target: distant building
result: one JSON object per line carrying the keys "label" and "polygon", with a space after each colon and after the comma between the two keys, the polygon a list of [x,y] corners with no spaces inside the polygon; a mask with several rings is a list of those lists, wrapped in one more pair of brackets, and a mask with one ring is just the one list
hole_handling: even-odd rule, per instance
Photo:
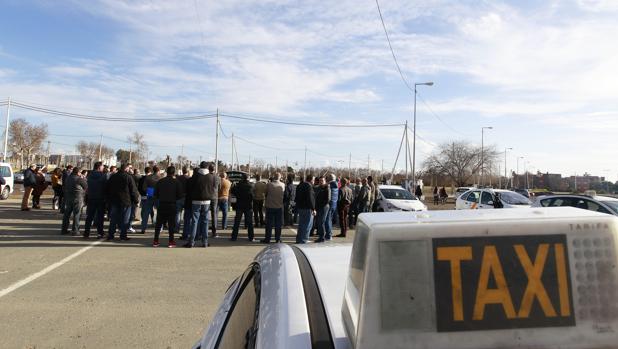
{"label": "distant building", "polygon": [[[54,154],[49,156],[49,163],[58,166],[65,166],[70,164],[74,166],[77,166],[85,168],[91,168],[96,160],[97,159],[92,159],[79,155],[70,155],[58,154]],[[117,160],[115,156],[110,156],[110,157],[102,159],[103,164],[109,166],[113,165],[117,165]]]}

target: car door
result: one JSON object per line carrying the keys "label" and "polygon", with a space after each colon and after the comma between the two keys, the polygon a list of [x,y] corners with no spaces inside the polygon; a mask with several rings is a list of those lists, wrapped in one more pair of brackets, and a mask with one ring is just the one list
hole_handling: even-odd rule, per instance
{"label": "car door", "polygon": [[493,194],[487,191],[482,191],[481,194],[480,202],[478,206],[479,209],[494,209],[494,198]]}
{"label": "car door", "polygon": [[466,208],[469,209],[478,209],[479,202],[481,194],[481,192],[479,191],[472,191],[467,197],[465,201]]}

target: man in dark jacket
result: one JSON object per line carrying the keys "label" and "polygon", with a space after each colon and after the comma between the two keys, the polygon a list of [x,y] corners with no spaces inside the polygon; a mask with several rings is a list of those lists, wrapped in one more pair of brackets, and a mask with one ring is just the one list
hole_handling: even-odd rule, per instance
{"label": "man in dark jacket", "polygon": [[316,194],[316,222],[318,238],[314,241],[317,243],[323,242],[332,238],[326,235],[326,221],[328,218],[328,213],[330,209],[331,193],[330,188],[326,181],[324,177],[320,177],[319,188]]}
{"label": "man in dark jacket", "polygon": [[283,201],[284,207],[284,225],[289,226],[293,225],[293,218],[292,205],[295,200],[295,187],[293,183],[294,178],[294,174],[289,174],[287,178],[285,188]]}
{"label": "man in dark jacket", "polygon": [[141,208],[141,233],[144,234],[147,228],[148,224],[148,218],[153,217],[154,211],[156,207],[156,201],[154,198],[154,190],[157,182],[160,180],[159,169],[157,166],[153,166],[151,174],[147,174],[143,180],[142,185],[141,183],[140,193],[142,193]]}
{"label": "man in dark jacket", "polygon": [[313,217],[315,214],[315,196],[312,183],[314,177],[311,175],[307,175],[304,182],[300,183],[296,188],[295,199],[296,207],[298,214],[298,226],[296,239],[296,243],[301,244],[305,244],[309,238],[309,233],[313,223]]}
{"label": "man in dark jacket", "polygon": [[139,203],[139,194],[133,179],[128,173],[129,165],[123,164],[120,170],[110,177],[105,188],[106,196],[109,201],[111,210],[110,211],[111,218],[107,240],[113,240],[117,228],[120,228],[120,239],[124,241],[131,239],[127,235],[131,210],[131,205]]}
{"label": "man in dark jacket", "polygon": [[73,220],[72,229],[72,235],[75,236],[79,235],[79,222],[82,209],[84,205],[84,197],[88,187],[87,183],[83,176],[79,167],[74,167],[71,175],[67,178],[65,186],[65,211],[63,217],[61,234],[68,234],[68,227],[71,216]]}
{"label": "man in dark jacket", "polygon": [[153,243],[153,247],[159,247],[159,236],[164,222],[167,223],[169,232],[169,240],[168,247],[171,248],[176,247],[174,236],[176,229],[176,208],[177,202],[182,196],[183,189],[181,183],[175,178],[176,168],[170,165],[166,170],[167,176],[158,181],[155,186],[154,198],[158,201],[159,205],[155,226],[155,234]]}
{"label": "man in dark jacket", "polygon": [[24,193],[21,206],[21,211],[30,211],[29,205],[30,197],[36,185],[36,177],[34,171],[36,169],[36,165],[32,164],[24,172],[23,184],[24,188]]}
{"label": "man in dark jacket", "polygon": [[341,187],[339,191],[338,202],[337,206],[339,211],[339,222],[341,231],[342,232],[335,237],[346,237],[346,232],[347,234],[349,220],[348,215],[351,204],[353,200],[354,194],[348,183],[349,182],[347,178],[343,178],[341,183]]}
{"label": "man in dark jacket", "polygon": [[93,220],[97,230],[97,236],[100,240],[104,235],[103,229],[104,221],[105,201],[104,194],[105,184],[107,180],[107,176],[102,171],[103,169],[102,162],[95,162],[93,170],[88,176],[87,181],[88,186],[87,195],[87,206],[84,236],[84,238],[88,238],[90,234],[90,231]]}
{"label": "man in dark jacket", "polygon": [[206,161],[202,161],[198,172],[189,182],[187,195],[190,195],[191,199],[192,224],[191,229],[191,235],[184,247],[190,248],[194,246],[196,235],[199,229],[204,248],[208,246],[208,220],[209,208],[212,197],[217,195],[217,180],[214,171],[214,165],[208,165]]}
{"label": "man in dark jacket", "polygon": [[180,233],[180,229],[181,215],[183,218],[183,227],[181,240],[186,240],[189,234],[190,223],[191,219],[191,210],[185,210],[186,202],[186,197],[188,181],[190,178],[189,173],[190,171],[188,166],[182,166],[182,174],[176,177],[181,186],[181,198],[177,201],[176,212],[176,228],[178,233]]}
{"label": "man in dark jacket", "polygon": [[254,237],[254,231],[252,211],[254,198],[253,193],[254,185],[248,181],[247,174],[243,173],[240,181],[231,189],[231,193],[236,197],[236,214],[233,227],[231,241],[236,241],[238,235],[241,219],[244,214],[245,224],[248,230],[248,237],[249,241],[253,241]]}

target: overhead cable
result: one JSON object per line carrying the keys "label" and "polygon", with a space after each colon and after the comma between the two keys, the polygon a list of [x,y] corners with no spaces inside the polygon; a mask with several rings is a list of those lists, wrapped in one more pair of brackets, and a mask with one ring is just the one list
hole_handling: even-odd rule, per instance
{"label": "overhead cable", "polygon": [[397,70],[402,80],[405,85],[409,90],[414,91],[414,90],[408,82],[404,76],[397,59],[385,24],[383,17],[378,0],[375,0],[382,25],[394,62]]}
{"label": "overhead cable", "polygon": [[453,132],[463,136],[467,136],[466,135],[452,127],[439,116],[437,115],[425,100],[421,95],[417,92],[418,97],[427,108],[434,117],[443,124],[450,130]]}
{"label": "overhead cable", "polygon": [[242,116],[238,115],[226,114],[223,113],[219,116],[229,118],[268,123],[298,126],[319,127],[327,127],[350,128],[360,128],[383,127],[400,127],[406,125],[402,123],[390,124],[345,124],[323,123],[313,123],[299,122],[278,120],[266,119],[256,117]]}
{"label": "overhead cable", "polygon": [[73,113],[55,110],[53,109],[43,108],[17,102],[11,102],[11,105],[19,108],[42,113],[57,116],[89,120],[107,121],[114,122],[135,122],[139,123],[146,122],[162,122],[185,121],[216,118],[216,114],[210,114],[163,118],[127,118],[92,115]]}

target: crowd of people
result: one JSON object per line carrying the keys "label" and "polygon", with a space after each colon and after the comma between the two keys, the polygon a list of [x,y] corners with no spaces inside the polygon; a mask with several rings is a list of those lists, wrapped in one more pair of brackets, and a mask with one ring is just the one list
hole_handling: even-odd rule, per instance
{"label": "crowd of people", "polygon": [[[108,167],[97,161],[91,171],[68,165],[65,169],[57,168],[51,172],[51,184],[53,191],[52,208],[63,214],[60,233],[89,238],[94,229],[98,239],[114,240],[117,233],[120,241],[130,240],[128,234],[138,232],[133,225],[139,212],[139,233],[145,234],[150,226],[154,227],[153,247],[158,247],[161,230],[167,229],[169,234],[168,247],[176,247],[176,237],[184,241],[183,247],[209,246],[208,237],[217,237],[217,229],[228,229],[228,213],[232,207],[236,210],[230,240],[237,241],[243,217],[248,241],[255,241],[255,228],[264,227],[262,243],[281,242],[283,227],[297,225],[296,243],[305,244],[313,236],[316,243],[326,242],[335,237],[345,237],[349,229],[354,227],[359,214],[375,210],[377,186],[372,177],[358,178],[352,184],[348,178],[338,178],[333,174],[317,177],[308,175],[295,186],[293,173],[283,181],[281,173],[276,173],[266,182],[257,174],[252,182],[245,172],[237,183],[231,183],[224,171],[217,175],[213,163],[201,162],[197,168],[183,167],[180,172],[172,165],[161,171],[158,166],[146,167],[143,175],[129,164]],[[21,210],[28,211],[30,201],[34,209],[40,208],[40,197],[48,186],[45,178],[46,170],[32,165],[24,173],[24,193]],[[84,209],[86,217],[81,231],[80,222]],[[332,228],[339,225],[340,234],[334,235]],[[107,233],[104,226],[107,218],[109,222]]]}

